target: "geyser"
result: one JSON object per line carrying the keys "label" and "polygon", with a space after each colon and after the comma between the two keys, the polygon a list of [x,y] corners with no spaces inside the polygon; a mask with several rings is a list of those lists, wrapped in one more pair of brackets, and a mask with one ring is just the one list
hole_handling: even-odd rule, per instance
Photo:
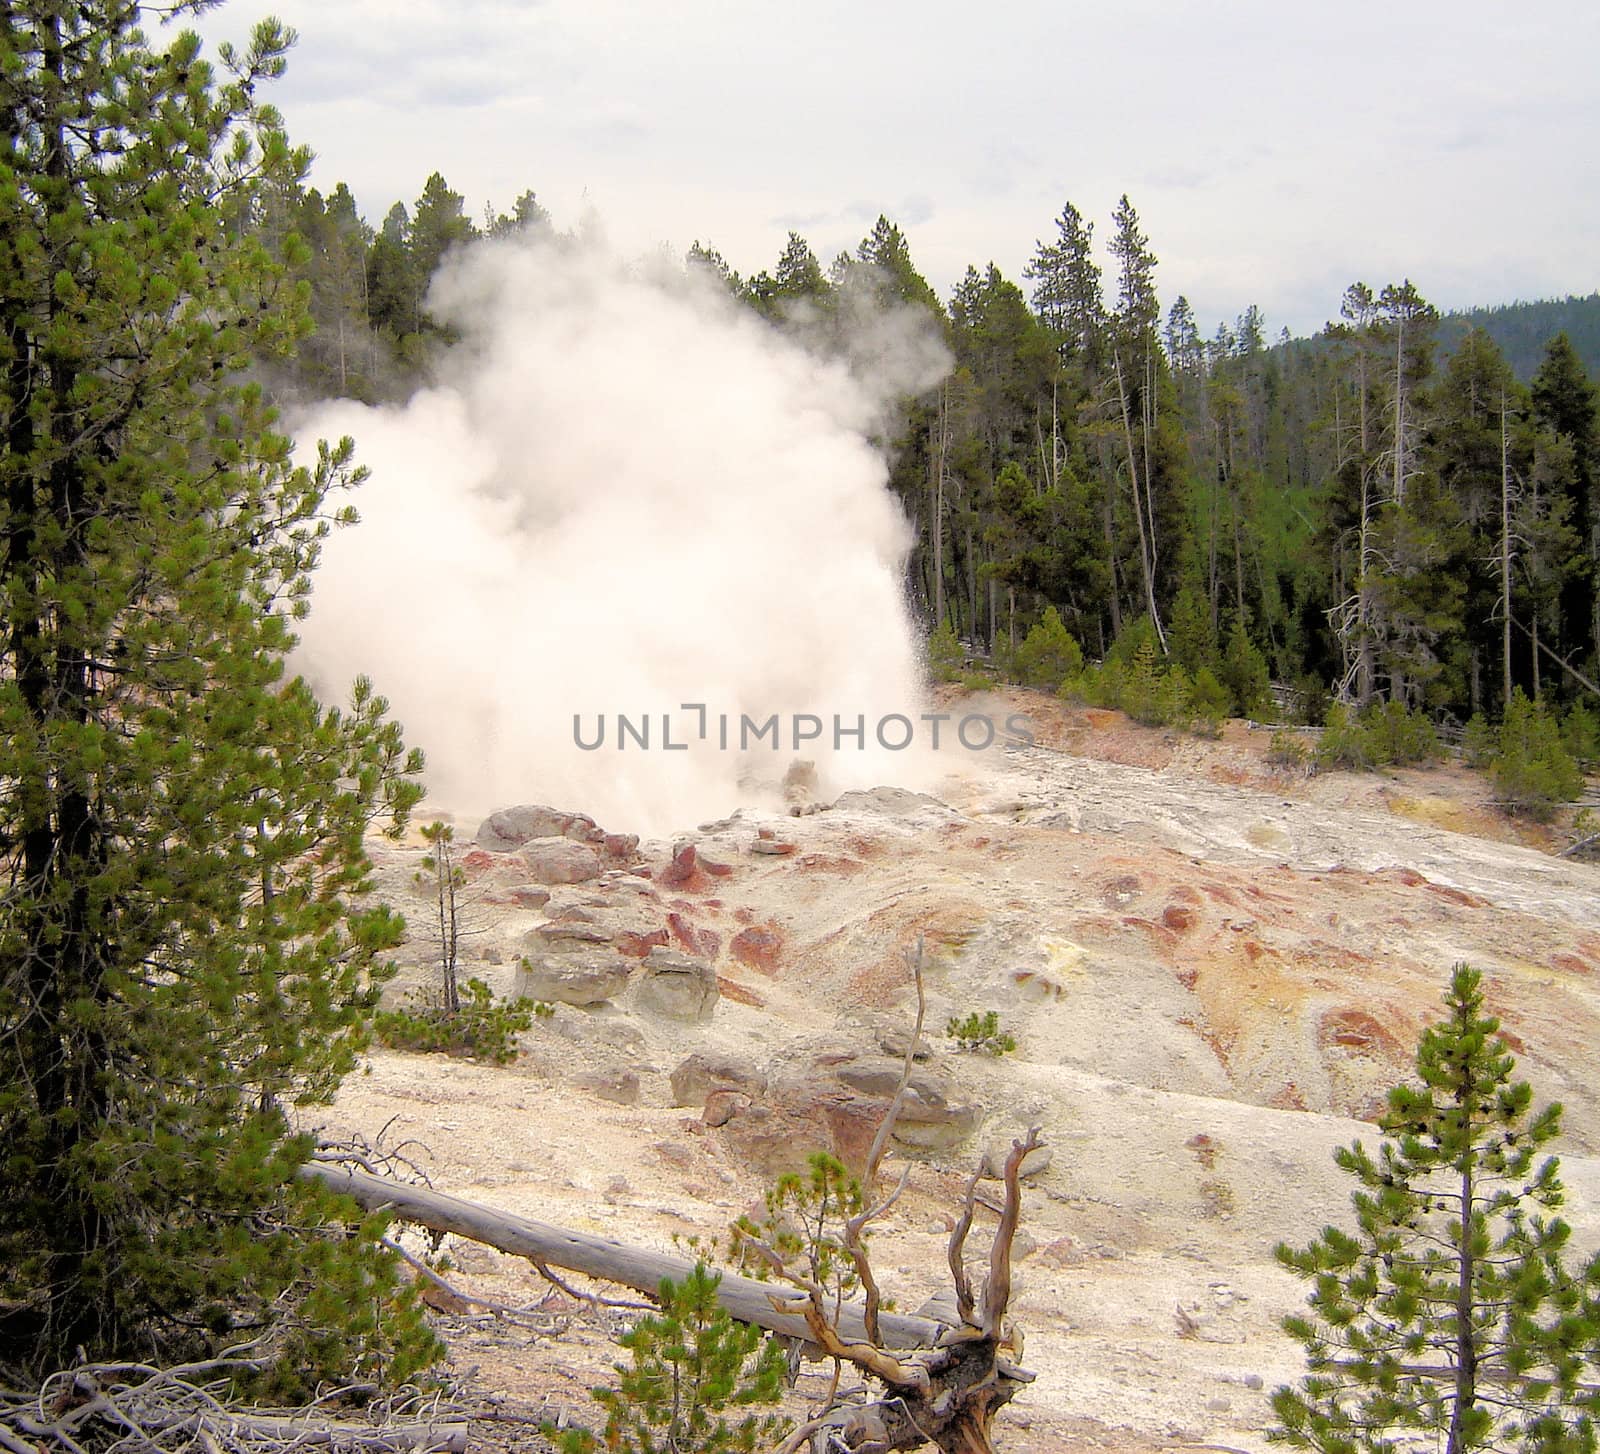
{"label": "geyser", "polygon": [[[438,384],[399,406],[319,405],[294,422],[302,442],[351,434],[372,479],[353,496],[362,523],[329,539],[296,664],[334,701],[358,671],[371,676],[428,760],[429,798],[464,814],[531,799],[584,810],[620,830],[662,834],[732,809],[755,777],[776,782],[795,753],[791,724],[811,716],[827,725],[797,753],[817,760],[828,790],[906,780],[927,770],[915,750],[887,751],[873,729],[884,717],[921,711],[918,658],[900,583],[910,536],[871,436],[891,398],[935,383],[949,363],[941,342],[915,315],[863,310],[843,354],[811,349],[748,313],[710,284],[666,266],[633,267],[590,246],[525,239],[477,244],[450,259],[433,284],[429,309],[461,332]],[[782,741],[740,742],[739,721],[777,715]],[[619,716],[654,722],[649,747],[616,730]],[[848,730],[835,751],[835,718],[850,726],[866,723],[861,744]],[[583,750],[600,718],[610,726],[603,748]],[[719,716],[735,723],[726,748],[716,731]]]}

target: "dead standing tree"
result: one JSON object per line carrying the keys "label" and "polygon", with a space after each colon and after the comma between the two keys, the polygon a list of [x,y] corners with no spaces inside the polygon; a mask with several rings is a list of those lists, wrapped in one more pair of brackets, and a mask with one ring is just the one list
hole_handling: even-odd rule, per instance
{"label": "dead standing tree", "polygon": [[964,1255],[977,1208],[979,1173],[969,1179],[962,1212],[946,1248],[956,1299],[956,1323],[943,1325],[930,1348],[892,1352],[879,1327],[879,1290],[861,1239],[866,1223],[886,1210],[894,1198],[847,1221],[845,1241],[865,1295],[862,1338],[847,1337],[819,1279],[775,1261],[773,1270],[797,1288],[795,1297],[771,1296],[774,1310],[802,1317],[812,1343],[827,1355],[855,1367],[883,1385],[883,1396],[865,1405],[829,1409],[797,1430],[782,1447],[782,1454],[821,1454],[842,1448],[866,1454],[915,1449],[930,1443],[947,1454],[992,1454],[991,1426],[996,1412],[1036,1375],[1019,1366],[1023,1345],[1022,1335],[1009,1318],[1012,1246],[1020,1217],[1020,1170],[1024,1158],[1041,1145],[1036,1127],[1023,1140],[1014,1142],[1004,1168],[1004,1200],[989,1250],[988,1273],[980,1293],[974,1292]]}

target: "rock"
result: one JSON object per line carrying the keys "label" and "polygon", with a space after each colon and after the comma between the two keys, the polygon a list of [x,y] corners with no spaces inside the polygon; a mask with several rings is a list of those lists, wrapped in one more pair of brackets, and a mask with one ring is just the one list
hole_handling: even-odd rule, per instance
{"label": "rock", "polygon": [[977,1128],[982,1114],[981,1108],[971,1104],[953,1104],[927,1105],[912,1093],[903,1102],[892,1133],[892,1141],[913,1149],[944,1151],[953,1150],[969,1138]]}
{"label": "rock", "polygon": [[773,856],[786,856],[794,854],[797,850],[797,845],[791,842],[765,837],[759,837],[751,843],[752,851],[757,854]]}
{"label": "rock", "polygon": [[510,886],[504,893],[504,899],[517,907],[527,909],[543,909],[549,902],[551,897],[548,888],[531,884]]}
{"label": "rock", "polygon": [[672,1019],[692,1022],[710,1019],[720,994],[714,966],[668,948],[654,948],[643,961],[643,973],[635,989],[635,1001],[640,1009]]}
{"label": "rock", "polygon": [[542,805],[522,805],[494,812],[481,825],[476,836],[479,847],[496,852],[509,852],[534,839],[567,837],[587,842],[592,835],[605,836],[599,833],[593,820],[582,814],[558,810]]}
{"label": "rock", "polygon": [[724,1126],[739,1112],[749,1108],[752,1103],[751,1098],[741,1091],[729,1088],[720,1088],[712,1091],[706,1098],[702,1113],[702,1120],[707,1127],[718,1128]]}
{"label": "rock", "polygon": [[687,955],[714,960],[720,952],[721,942],[720,935],[712,930],[700,928],[689,921],[682,913],[674,911],[667,915],[667,926],[672,936]]}
{"label": "rock", "polygon": [[574,951],[527,958],[517,971],[512,992],[514,997],[580,1006],[594,1005],[612,999],[623,991],[629,983],[630,969],[629,963],[607,950],[585,948]]}
{"label": "rock", "polygon": [[1260,1375],[1252,1373],[1245,1376],[1243,1382],[1245,1387],[1252,1391],[1258,1391],[1262,1389],[1264,1385],[1264,1381]]}
{"label": "rock", "polygon": [[[901,1026],[884,1026],[877,1031],[877,1044],[884,1053],[903,1063],[910,1036],[909,1028]],[[913,1056],[913,1061],[922,1062],[930,1060],[933,1054],[933,1047],[926,1037],[922,1036],[918,1040]]]}
{"label": "rock", "polygon": [[776,925],[769,920],[767,924],[745,928],[734,936],[729,945],[730,954],[739,962],[770,977],[776,973],[778,960],[783,948],[783,937]]}
{"label": "rock", "polygon": [[619,953],[631,958],[642,959],[654,948],[667,946],[672,938],[667,929],[663,928],[647,933],[625,931],[619,934],[614,942],[614,946]]}
{"label": "rock", "polygon": [[[983,1159],[982,1174],[989,1179],[1003,1179],[1005,1163],[1012,1149],[1012,1143],[1008,1138],[990,1142]],[[1039,1175],[1049,1167],[1053,1159],[1053,1151],[1046,1143],[1025,1155],[1019,1169],[1020,1178],[1025,1179]]]}
{"label": "rock", "polygon": [[702,1105],[711,1091],[722,1089],[734,1089],[744,1092],[752,1098],[759,1098],[767,1089],[767,1078],[753,1063],[737,1057],[711,1052],[698,1052],[689,1056],[672,1071],[670,1077],[674,1106]]}
{"label": "rock", "polygon": [[881,1102],[857,1095],[844,1088],[809,1079],[772,1086],[763,1101],[735,1109],[721,1131],[733,1153],[766,1176],[806,1171],[810,1154],[821,1147],[830,1150],[856,1176],[862,1173],[886,1105]]}
{"label": "rock", "polygon": [[897,818],[913,817],[932,812],[946,818],[956,816],[947,804],[930,795],[895,787],[882,786],[867,790],[857,790],[844,793],[834,803],[834,810],[862,812]]}
{"label": "rock", "polygon": [[[863,1057],[835,1067],[832,1073],[847,1085],[866,1094],[890,1098],[898,1088],[903,1071],[903,1061],[884,1057]],[[908,1084],[908,1090],[926,1106],[943,1106],[946,1102],[946,1082],[928,1070],[914,1070]]]}
{"label": "rock", "polygon": [[577,946],[609,945],[612,941],[612,933],[586,918],[564,916],[538,926],[525,936],[524,943],[529,951],[536,954],[542,951],[563,952]]}
{"label": "rock", "polygon": [[699,865],[697,850],[692,843],[682,843],[675,847],[671,862],[656,874],[656,882],[664,887],[697,892],[703,891],[710,885],[710,878]]}
{"label": "rock", "polygon": [[603,850],[608,857],[623,859],[631,858],[637,851],[639,839],[637,835],[607,834],[602,835],[601,843]]}
{"label": "rock", "polygon": [[602,1100],[624,1105],[636,1105],[640,1095],[640,1077],[636,1071],[629,1069],[613,1070],[599,1070],[583,1072],[574,1077],[573,1084]]}
{"label": "rock", "polygon": [[542,884],[553,885],[581,883],[599,877],[603,870],[602,861],[592,848],[565,838],[547,836],[531,839],[522,845],[520,853],[533,879]]}

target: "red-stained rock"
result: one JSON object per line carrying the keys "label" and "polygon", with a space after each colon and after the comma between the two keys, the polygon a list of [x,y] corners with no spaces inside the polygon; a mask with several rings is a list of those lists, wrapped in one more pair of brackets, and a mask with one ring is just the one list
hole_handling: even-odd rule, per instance
{"label": "red-stained rock", "polygon": [[673,912],[668,915],[668,928],[681,947],[689,954],[706,959],[715,959],[720,952],[721,938],[715,931],[698,927],[692,923],[680,912]]}
{"label": "red-stained rock", "polygon": [[602,843],[603,850],[607,857],[623,859],[630,858],[638,850],[638,835],[609,834],[603,834]]}
{"label": "red-stained rock", "polygon": [[1180,933],[1186,932],[1194,926],[1196,915],[1192,908],[1171,904],[1164,909],[1161,918],[1162,924],[1170,930]]}
{"label": "red-stained rock", "polygon": [[670,863],[656,873],[656,882],[662,886],[688,892],[703,893],[710,887],[711,879],[699,862],[697,850],[693,844],[685,843],[675,849]]}
{"label": "red-stained rock", "polygon": [[726,877],[732,874],[733,870],[732,865],[712,860],[700,854],[698,863],[706,872],[714,877]]}
{"label": "red-stained rock", "polygon": [[748,987],[719,974],[717,981],[720,992],[724,998],[734,1002],[756,1008],[765,1008],[766,1002],[764,998]]}
{"label": "red-stained rock", "polygon": [[669,945],[671,937],[667,929],[663,928],[642,934],[634,931],[624,931],[616,936],[614,946],[619,953],[629,958],[642,959],[654,948]]}
{"label": "red-stained rock", "polygon": [[771,977],[776,974],[784,943],[782,933],[769,920],[768,924],[742,929],[731,941],[729,946],[732,956],[741,963]]}

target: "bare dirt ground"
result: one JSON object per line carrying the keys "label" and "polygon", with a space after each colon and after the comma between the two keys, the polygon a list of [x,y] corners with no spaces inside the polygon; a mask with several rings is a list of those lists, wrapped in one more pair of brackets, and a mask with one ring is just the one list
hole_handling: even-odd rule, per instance
{"label": "bare dirt ground", "polygon": [[[884,1026],[911,1021],[904,949],[926,935],[934,1066],[983,1117],[967,1143],[911,1161],[910,1192],[873,1244],[882,1281],[907,1310],[941,1288],[945,1233],[965,1175],[985,1148],[1041,1124],[1055,1159],[1026,1191],[1015,1312],[1039,1381],[1000,1416],[1000,1446],[1021,1452],[1083,1446],[1135,1451],[1214,1444],[1262,1450],[1272,1387],[1299,1375],[1298,1349],[1276,1327],[1304,1290],[1271,1259],[1277,1240],[1304,1241],[1329,1220],[1347,1222],[1349,1184],[1331,1163],[1334,1147],[1364,1137],[1387,1088],[1408,1073],[1419,1027],[1433,1016],[1452,963],[1479,967],[1538,1099],[1564,1102],[1563,1172],[1580,1247],[1600,1245],[1600,1095],[1589,1067],[1600,1033],[1600,869],[1551,857],[1547,835],[1504,822],[1478,776],[1454,767],[1383,775],[1283,775],[1266,762],[1267,733],[1235,722],[1214,742],[1136,728],[1120,717],[1013,692],[999,705],[1034,716],[1037,744],[969,762],[931,797],[880,791],[803,819],[751,806],[685,836],[729,875],[672,889],[626,871],[559,890],[542,912],[517,907],[495,855],[470,861],[468,969],[506,991],[524,934],[563,909],[631,912],[716,960],[723,995],[709,1023],[688,1025],[641,1014],[628,995],[588,1011],[568,1007],[524,1035],[519,1060],[504,1069],[380,1050],[317,1119],[331,1130],[421,1142],[435,1185],[517,1213],[666,1250],[676,1235],[715,1236],[762,1196],[771,1168],[739,1135],[671,1102],[668,1074],[692,1050],[738,1053],[775,1073],[805,1074],[822,1051],[872,1050]],[[594,1414],[585,1394],[619,1354],[609,1339],[625,1315],[555,1301],[561,1332],[442,1316],[456,1374],[517,1410]],[[524,1262],[452,1238],[453,1279],[483,1296],[523,1305],[548,1291]],[[961,1054],[939,1032],[949,1015],[993,1007],[1019,1044],[1002,1060]],[[414,847],[377,849],[381,886],[421,925]],[[578,1085],[580,1075],[637,1072],[638,1102],[615,1104]],[[751,852],[762,828],[796,845],[786,857]],[[792,1396],[797,1417],[823,1380],[809,1370]],[[643,865],[659,874],[672,845],[642,844]],[[761,955],[734,953],[735,935],[760,929]],[[425,934],[401,980],[426,977]]]}

